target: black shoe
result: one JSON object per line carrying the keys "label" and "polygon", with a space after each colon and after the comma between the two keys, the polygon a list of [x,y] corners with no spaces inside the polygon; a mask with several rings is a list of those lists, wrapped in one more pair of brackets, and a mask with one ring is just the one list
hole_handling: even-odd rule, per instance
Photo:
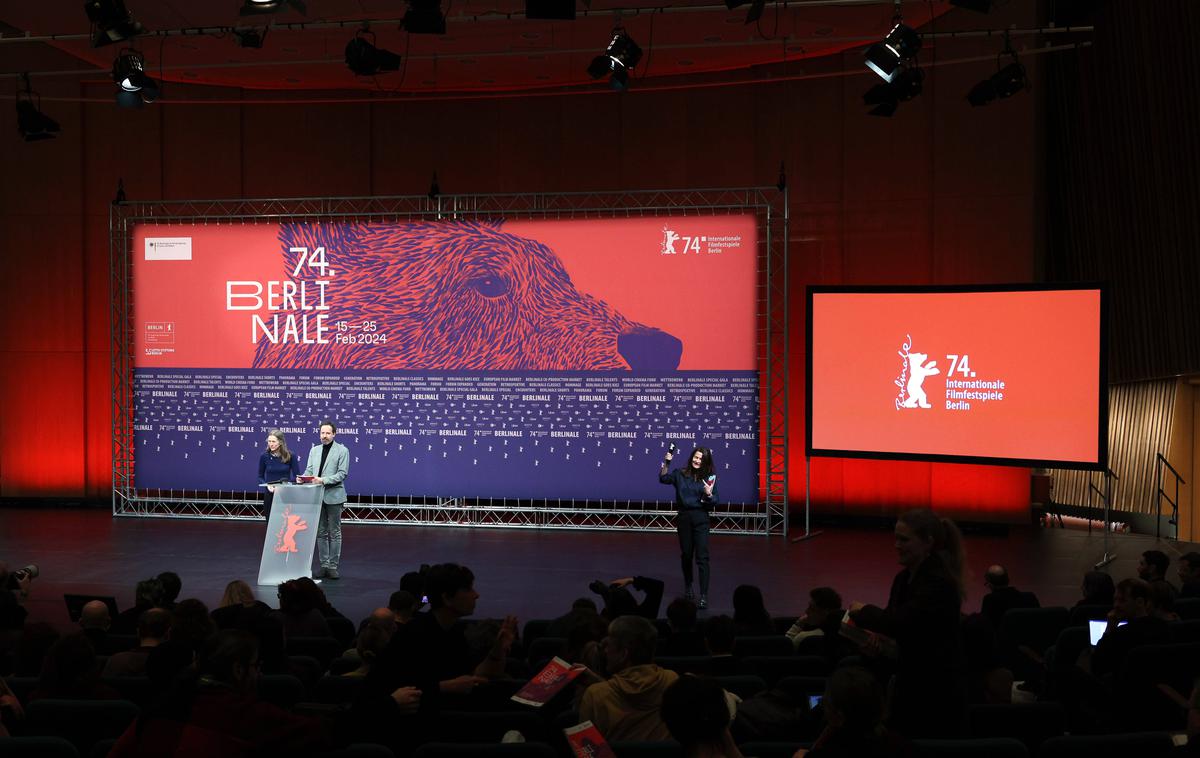
{"label": "black shoe", "polygon": [[708,601],[706,595],[701,595],[697,604],[698,609],[706,609],[708,605]]}
{"label": "black shoe", "polygon": [[327,576],[327,572],[326,568],[322,566],[315,570],[312,574],[312,579],[318,579],[323,578]]}
{"label": "black shoe", "polygon": [[336,568],[329,568],[325,570],[325,577],[331,580],[337,580],[341,578]]}

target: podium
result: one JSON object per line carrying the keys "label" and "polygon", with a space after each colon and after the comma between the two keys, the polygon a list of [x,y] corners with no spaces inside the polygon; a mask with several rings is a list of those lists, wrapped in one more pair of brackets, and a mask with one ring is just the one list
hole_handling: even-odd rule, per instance
{"label": "podium", "polygon": [[268,516],[267,526],[258,578],[258,585],[274,585],[293,579],[311,577],[311,564],[316,541],[316,533],[321,511],[324,487],[318,484],[279,484],[275,489],[271,512]]}

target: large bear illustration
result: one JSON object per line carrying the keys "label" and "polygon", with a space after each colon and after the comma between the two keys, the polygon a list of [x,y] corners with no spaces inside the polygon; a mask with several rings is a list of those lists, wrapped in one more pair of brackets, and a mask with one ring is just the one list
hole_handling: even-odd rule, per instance
{"label": "large bear illustration", "polygon": [[[677,368],[683,347],[679,339],[659,329],[631,321],[603,301],[577,290],[555,252],[538,242],[504,232],[500,222],[423,222],[394,224],[283,224],[279,233],[286,279],[296,267],[299,254],[289,249],[325,247],[328,271],[326,324],[375,322],[380,338],[373,344],[274,344],[263,338],[256,347],[255,368],[346,368],[416,370],[461,370],[670,371]],[[302,270],[301,279],[315,279],[318,275]],[[357,339],[361,329],[349,332]]]}

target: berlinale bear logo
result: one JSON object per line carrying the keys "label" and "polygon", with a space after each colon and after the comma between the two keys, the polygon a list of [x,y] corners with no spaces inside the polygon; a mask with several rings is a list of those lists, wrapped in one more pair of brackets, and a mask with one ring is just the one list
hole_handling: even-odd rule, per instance
{"label": "berlinale bear logo", "polygon": [[663,330],[630,320],[607,303],[577,289],[557,253],[537,241],[504,232],[500,222],[425,222],[392,224],[283,224],[279,234],[285,271],[304,270],[297,250],[325,248],[331,273],[325,286],[328,324],[372,325],[370,334],[351,333],[355,340],[320,345],[262,341],[256,345],[255,368],[313,369],[458,370],[674,371],[684,350],[681,340]]}
{"label": "berlinale bear logo", "polygon": [[900,389],[895,401],[895,408],[932,408],[922,384],[926,378],[940,373],[935,360],[927,362],[928,354],[911,351],[912,339],[910,335],[906,335],[906,339],[898,353],[902,359],[901,373],[894,382]]}
{"label": "berlinale bear logo", "polygon": [[308,526],[303,518],[291,512],[289,507],[283,515],[285,521],[278,534],[275,552],[280,553],[298,553],[295,536],[297,532],[307,530]]}

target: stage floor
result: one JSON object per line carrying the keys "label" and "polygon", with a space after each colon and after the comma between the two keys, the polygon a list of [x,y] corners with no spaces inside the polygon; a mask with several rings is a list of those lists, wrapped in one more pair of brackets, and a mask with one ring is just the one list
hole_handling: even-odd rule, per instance
{"label": "stage floor", "polygon": [[[683,592],[675,534],[361,525],[347,525],[343,531],[342,580],[322,583],[332,604],[355,622],[386,602],[402,574],[425,563],[459,562],[472,568],[481,597],[475,617],[550,618],[564,613],[576,597],[589,596],[589,581],[635,575],[655,576],[667,581],[667,599]],[[168,519],[114,518],[104,509],[0,508],[0,559],[15,567],[37,562],[41,570],[28,605],[32,618],[66,629],[68,622],[62,597],[63,592],[114,594],[121,610],[132,604],[135,582],[167,570],[176,571],[183,579],[182,598],[197,597],[213,608],[228,581],[240,578],[254,584],[264,536],[264,523]],[[890,531],[833,527],[810,541],[794,544],[782,538],[714,535],[711,541],[713,574],[709,613],[729,613],[733,589],[742,582],[760,585],[772,615],[795,615],[805,608],[809,589],[824,585],[835,587],[846,601],[883,603],[897,567]],[[977,610],[984,590],[982,576],[991,563],[1005,564],[1018,588],[1035,591],[1044,605],[1070,605],[1077,601],[1082,574],[1104,554],[1102,533],[1014,526],[1007,535],[968,535],[966,541],[969,568],[967,611]],[[1169,577],[1175,582],[1175,559],[1195,546],[1138,535],[1110,535],[1117,560],[1108,568],[1116,580],[1133,575],[1140,552],[1157,546],[1173,558]],[[258,587],[259,598],[277,607],[274,587]]]}

